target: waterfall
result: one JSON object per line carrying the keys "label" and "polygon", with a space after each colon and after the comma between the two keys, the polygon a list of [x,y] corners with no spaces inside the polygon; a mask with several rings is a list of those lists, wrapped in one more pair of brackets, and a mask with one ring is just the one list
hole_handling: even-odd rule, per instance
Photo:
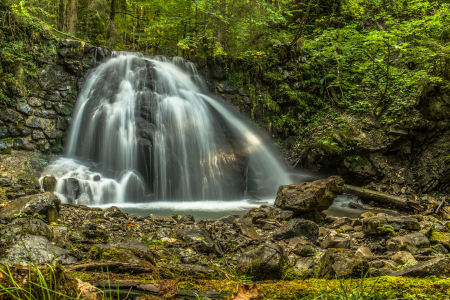
{"label": "waterfall", "polygon": [[274,196],[279,185],[290,183],[290,179],[268,145],[263,143],[256,130],[250,123],[237,116],[228,106],[206,93],[206,84],[199,75],[194,65],[178,57],[171,59],[160,57],[149,58],[139,54],[115,52],[112,58],[104,62],[91,72],[78,98],[66,142],[66,151],[63,157],[56,160],[45,169],[44,175],[54,175],[57,179],[56,192],[64,202],[92,205],[119,203],[161,201],[235,200],[253,196]]}

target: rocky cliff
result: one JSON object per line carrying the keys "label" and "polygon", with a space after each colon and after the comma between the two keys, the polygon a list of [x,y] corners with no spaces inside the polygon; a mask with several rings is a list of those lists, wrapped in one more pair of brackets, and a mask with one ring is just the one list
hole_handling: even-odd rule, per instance
{"label": "rocky cliff", "polygon": [[436,88],[432,88],[422,94],[415,107],[403,113],[400,117],[380,125],[376,123],[376,118],[366,113],[354,113],[337,105],[322,105],[326,97],[320,94],[318,85],[314,84],[313,75],[314,62],[310,62],[308,57],[299,57],[279,64],[246,81],[238,80],[242,74],[230,69],[230,62],[221,62],[203,59],[197,60],[199,70],[206,77],[212,91],[269,133],[283,152],[287,163],[295,170],[305,170],[327,175],[334,174],[341,175],[349,184],[364,185],[373,182],[382,182],[388,184],[385,189],[390,188],[395,195],[404,194],[437,192],[448,193],[450,189],[449,179],[450,173],[450,145],[449,108],[450,102],[447,91]]}
{"label": "rocky cliff", "polygon": [[43,153],[62,153],[65,134],[67,130],[78,93],[83,85],[87,75],[97,62],[110,55],[110,51],[106,48],[98,48],[84,42],[73,40],[55,39],[45,28],[39,33],[32,35],[32,42],[28,44],[25,50],[28,57],[32,57],[32,62],[36,69],[34,73],[18,75],[15,81],[0,82],[0,92],[8,99],[2,102],[2,108],[0,114],[0,138],[1,142],[0,149],[3,154],[11,153],[11,149],[32,151],[37,150]]}

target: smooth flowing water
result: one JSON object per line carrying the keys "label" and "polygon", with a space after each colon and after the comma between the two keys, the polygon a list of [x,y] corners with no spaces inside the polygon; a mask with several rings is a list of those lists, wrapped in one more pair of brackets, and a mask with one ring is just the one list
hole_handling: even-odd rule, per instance
{"label": "smooth flowing water", "polygon": [[117,205],[134,209],[157,209],[174,210],[178,207],[219,210],[245,207],[260,206],[260,203],[241,201],[253,197],[273,200],[279,185],[292,183],[272,148],[262,140],[254,126],[240,117],[226,105],[208,94],[205,83],[198,74],[194,65],[181,58],[148,58],[138,54],[115,53],[112,58],[99,65],[90,75],[78,98],[66,144],[66,154],[46,168],[44,175],[54,175],[58,180],[56,191],[64,202],[101,206]]}

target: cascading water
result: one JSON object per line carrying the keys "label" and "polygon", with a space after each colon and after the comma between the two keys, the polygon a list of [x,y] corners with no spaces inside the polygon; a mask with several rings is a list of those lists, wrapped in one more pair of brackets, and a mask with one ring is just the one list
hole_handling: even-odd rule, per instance
{"label": "cascading water", "polygon": [[65,157],[57,160],[46,168],[45,174],[55,176],[58,180],[56,191],[65,202],[92,205],[119,203],[188,200],[234,200],[252,196],[274,196],[279,185],[290,183],[290,179],[270,150],[260,139],[250,124],[236,116],[228,107],[205,93],[205,83],[198,75],[195,66],[181,58],[147,58],[141,55],[128,53],[114,53],[113,57],[100,65],[91,73],[78,99],[68,137]]}

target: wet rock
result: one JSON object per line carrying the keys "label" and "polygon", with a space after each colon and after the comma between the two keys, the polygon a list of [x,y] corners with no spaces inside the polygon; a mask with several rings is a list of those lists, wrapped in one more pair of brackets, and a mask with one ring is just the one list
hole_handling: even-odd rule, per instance
{"label": "wet rock", "polygon": [[60,201],[54,194],[48,193],[26,196],[14,201],[10,203],[6,206],[0,210],[0,216],[10,218],[14,218],[15,215],[20,214],[32,215],[37,214],[44,216],[48,222],[56,222],[58,218],[59,211]]}
{"label": "wet rock", "polygon": [[320,278],[333,279],[337,277],[342,278],[361,278],[361,271],[366,272],[369,268],[368,263],[362,258],[353,254],[353,252],[347,249],[328,249],[326,253],[322,256],[319,262],[320,267],[318,271],[318,275]]}
{"label": "wet rock", "polygon": [[418,253],[419,249],[429,248],[430,243],[426,236],[418,232],[413,233],[402,236],[398,236],[394,237],[387,241],[386,246],[389,251],[408,251],[413,254]]}
{"label": "wet rock", "polygon": [[175,235],[180,239],[187,243],[192,248],[199,252],[206,253],[221,253],[217,246],[208,235],[208,234],[199,228],[193,227],[194,228],[189,228],[178,230]]}
{"label": "wet rock", "polygon": [[275,206],[285,210],[289,210],[293,211],[295,215],[326,210],[331,206],[336,196],[342,194],[344,190],[344,181],[339,176],[333,176],[326,179],[316,181],[309,183],[303,183],[279,186],[275,202]]}
{"label": "wet rock", "polygon": [[21,237],[21,239],[8,247],[3,258],[1,259],[3,263],[10,265],[17,264],[27,264],[31,262],[38,264],[48,264],[59,261],[64,265],[73,264],[78,261],[75,257],[71,255],[70,251],[54,246],[45,236],[31,235],[26,235]]}
{"label": "wet rock", "polygon": [[33,111],[32,107],[28,104],[24,102],[19,102],[16,107],[17,111],[21,112],[28,115],[32,115]]}
{"label": "wet rock", "polygon": [[395,272],[391,273],[390,276],[418,277],[437,276],[447,277],[450,272],[450,257],[444,258],[437,258],[426,261],[420,262],[413,266],[407,267],[402,270]]}
{"label": "wet rock", "polygon": [[237,264],[237,268],[240,273],[253,273],[256,280],[280,279],[282,274],[281,273],[283,267],[287,260],[287,258],[281,246],[274,244],[263,244],[253,250],[247,251],[241,254]]}
{"label": "wet rock", "polygon": [[238,92],[238,90],[232,85],[229,82],[225,81],[217,84],[216,89],[217,87],[218,92],[223,93],[233,94],[237,94]]}
{"label": "wet rock", "polygon": [[383,276],[391,274],[396,271],[398,270],[397,267],[396,263],[388,260],[374,260],[369,262],[370,270],[370,275],[375,277],[378,276]]}
{"label": "wet rock", "polygon": [[0,154],[11,154],[11,144],[7,143],[9,142],[3,141],[0,140]]}
{"label": "wet rock", "polygon": [[313,222],[308,220],[298,219],[292,219],[286,223],[281,227],[274,232],[273,237],[276,240],[282,240],[291,238],[296,237],[304,237],[314,243],[317,239],[319,235],[319,229],[318,225]]}
{"label": "wet rock", "polygon": [[226,224],[230,224],[231,225],[233,224],[235,220],[239,219],[242,217],[239,215],[230,215],[222,217],[217,221],[220,221]]}
{"label": "wet rock", "polygon": [[15,124],[10,124],[9,127],[9,132],[11,136],[15,137],[20,136],[22,132],[21,131],[18,127],[19,126],[13,125]]}
{"label": "wet rock", "polygon": [[13,140],[13,148],[16,150],[26,150],[31,151],[35,150],[35,148],[33,144],[29,143],[26,139],[22,138],[18,138]]}
{"label": "wet rock", "polygon": [[417,264],[417,261],[410,252],[403,251],[399,251],[392,256],[392,261],[393,261],[399,265],[404,265],[408,264],[409,265],[413,265]]}
{"label": "wet rock", "polygon": [[47,176],[43,178],[43,182],[42,186],[44,190],[45,191],[49,192],[53,192],[55,189],[55,188],[57,181],[55,177],[53,176]]}
{"label": "wet rock", "polygon": [[324,249],[333,248],[341,248],[350,249],[351,247],[351,238],[348,234],[338,233],[333,231],[328,234],[324,239],[320,247]]}
{"label": "wet rock", "polygon": [[420,230],[420,224],[416,219],[404,216],[375,216],[377,217],[364,218],[362,221],[362,229],[365,234],[384,234],[402,229],[405,230],[416,231]]}
{"label": "wet rock", "polygon": [[124,219],[128,219],[127,215],[123,212],[117,207],[116,206],[112,206],[106,210],[103,215],[104,215],[105,218],[115,218]]}
{"label": "wet rock", "polygon": [[25,217],[23,218],[16,218],[9,223],[8,226],[0,230],[0,234],[3,238],[8,237],[13,239],[20,238],[21,235],[26,234],[37,235],[41,235],[51,239],[52,233],[48,225],[41,220],[35,218]]}

